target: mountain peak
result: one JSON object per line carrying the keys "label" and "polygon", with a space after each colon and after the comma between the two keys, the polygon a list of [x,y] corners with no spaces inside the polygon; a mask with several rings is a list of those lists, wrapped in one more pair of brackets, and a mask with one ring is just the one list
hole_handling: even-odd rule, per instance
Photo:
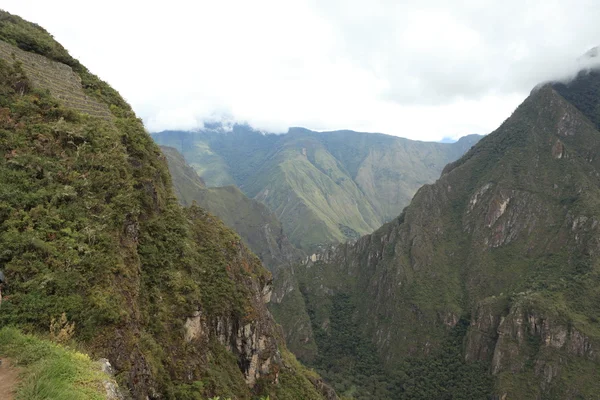
{"label": "mountain peak", "polygon": [[585,59],[589,59],[598,58],[600,55],[600,46],[595,46],[582,55],[580,58]]}

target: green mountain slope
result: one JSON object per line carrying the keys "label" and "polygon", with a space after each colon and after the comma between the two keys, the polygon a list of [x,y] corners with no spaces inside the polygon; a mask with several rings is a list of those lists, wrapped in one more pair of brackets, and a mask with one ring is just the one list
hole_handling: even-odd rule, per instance
{"label": "green mountain slope", "polygon": [[182,156],[176,149],[162,146],[161,150],[167,159],[175,192],[182,205],[190,206],[195,202],[200,206],[223,220],[226,225],[238,233],[251,250],[255,253],[268,268],[272,270],[295,261],[301,258],[301,253],[291,245],[283,232],[281,224],[270,210],[263,204],[247,197],[235,186],[231,186],[207,188],[194,170],[185,161]]}
{"label": "green mountain slope", "polygon": [[[310,317],[313,342],[304,338],[307,348],[300,352],[342,393],[355,393],[358,398],[391,398],[398,399],[469,398],[567,399],[596,398],[600,390],[600,360],[596,352],[600,342],[600,246],[599,218],[600,212],[600,133],[598,123],[599,73],[583,74],[569,84],[546,85],[537,90],[496,131],[481,140],[459,160],[447,166],[436,184],[423,186],[403,213],[374,233],[322,253],[294,269],[294,279],[276,280],[274,313],[298,313],[298,304],[304,304]],[[296,340],[295,327],[281,319],[288,340]],[[289,346],[302,349],[302,341]],[[373,371],[366,384],[365,371]],[[364,354],[376,354],[374,361]]]}
{"label": "green mountain slope", "polygon": [[217,128],[194,132],[167,131],[153,134],[153,138],[160,144],[176,148],[209,186],[237,185],[245,194],[266,204],[282,223],[285,232],[293,244],[302,249],[312,251],[320,246],[358,237],[371,232],[400,213],[420,186],[434,181],[447,163],[455,160],[480,139],[478,135],[470,135],[453,144],[419,142],[386,135],[341,131],[319,133],[300,128],[294,128],[284,135],[263,134],[243,125],[236,125],[230,133]]}
{"label": "green mountain slope", "polygon": [[287,350],[265,305],[270,296],[271,276],[258,260],[222,222],[199,207],[180,208],[171,188],[171,179],[163,156],[125,101],[111,88],[71,57],[44,29],[0,10],[0,265],[9,283],[0,314],[0,326],[13,325],[30,332],[48,332],[52,319],[65,315],[65,326],[73,327],[73,340],[94,357],[107,357],[115,368],[117,381],[135,399],[194,399],[218,396],[247,399],[263,395],[283,399],[336,397],[315,374],[303,368]]}

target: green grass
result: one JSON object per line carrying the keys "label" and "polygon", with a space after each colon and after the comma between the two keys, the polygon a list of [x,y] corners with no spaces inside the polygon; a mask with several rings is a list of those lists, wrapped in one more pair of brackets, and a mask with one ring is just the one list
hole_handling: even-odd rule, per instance
{"label": "green grass", "polygon": [[78,352],[39,338],[35,336],[21,333],[18,329],[10,327],[0,328],[0,357],[10,359],[14,365],[22,369],[16,399],[29,400],[48,400],[52,399],[69,400],[100,400],[106,398],[106,393],[102,382],[110,378],[101,371],[99,363],[93,361],[85,354]]}

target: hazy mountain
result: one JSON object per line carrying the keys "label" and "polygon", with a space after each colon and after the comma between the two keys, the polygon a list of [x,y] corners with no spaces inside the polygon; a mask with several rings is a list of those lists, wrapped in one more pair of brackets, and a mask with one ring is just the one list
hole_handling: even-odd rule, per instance
{"label": "hazy mountain", "polygon": [[207,188],[202,180],[193,169],[185,161],[183,157],[176,149],[164,146],[160,148],[166,157],[172,178],[174,191],[183,206],[191,206],[194,202],[219,218],[229,227],[238,233],[251,250],[259,257],[266,267],[272,270],[296,261],[301,258],[301,252],[291,245],[283,232],[281,224],[272,212],[263,204],[246,196],[235,186],[231,186]]}
{"label": "hazy mountain", "polygon": [[481,138],[476,135],[467,136],[452,144],[420,142],[386,135],[341,131],[319,133],[300,128],[294,128],[284,135],[264,134],[243,125],[235,125],[230,132],[216,127],[194,132],[168,131],[153,134],[153,138],[160,144],[176,148],[209,186],[236,185],[248,196],[264,203],[276,214],[291,242],[302,249],[312,250],[321,245],[344,241],[371,232],[400,213],[420,186],[434,181],[447,163],[455,160]]}
{"label": "hazy mountain", "polygon": [[[9,283],[0,314],[0,326],[10,325],[25,331],[64,339],[75,349],[89,353],[93,359],[107,357],[127,398],[144,399],[254,398],[261,396],[282,399],[337,397],[315,374],[303,368],[286,349],[275,324],[266,307],[271,291],[271,275],[228,227],[200,207],[181,208],[172,192],[171,179],[163,156],[123,98],[74,59],[44,29],[0,10],[0,260],[0,265]],[[37,376],[55,375],[59,378],[79,379],[80,393],[58,388],[33,385],[32,392],[17,394],[22,398],[103,398],[95,375],[88,359],[80,353],[73,356],[57,347],[20,336],[14,330],[2,330],[3,338],[24,346],[24,356],[9,352],[27,368],[38,367]],[[75,356],[79,364],[68,363]]]}
{"label": "hazy mountain", "polygon": [[[272,311],[283,325],[290,346],[334,384],[338,392],[362,398],[419,399],[448,398],[590,399],[600,394],[600,216],[600,72],[583,73],[569,84],[548,84],[536,89],[496,131],[484,138],[456,162],[449,164],[435,184],[423,186],[402,214],[372,234],[328,250],[277,278]],[[300,320],[311,322],[310,326],[297,327]]]}

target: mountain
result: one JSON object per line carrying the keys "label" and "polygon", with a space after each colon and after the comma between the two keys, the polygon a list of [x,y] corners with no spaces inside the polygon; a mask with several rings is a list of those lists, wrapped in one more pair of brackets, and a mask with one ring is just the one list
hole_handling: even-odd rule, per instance
{"label": "mountain", "polygon": [[[116,91],[90,73],[41,27],[0,11],[0,195],[0,266],[9,282],[0,314],[0,327],[11,325],[25,332],[47,335],[49,330],[95,358],[106,357],[114,367],[120,388],[134,399],[194,399],[221,396],[245,400],[262,396],[280,399],[337,397],[316,374],[303,368],[286,349],[278,329],[266,307],[271,291],[271,275],[235,234],[218,219],[197,206],[182,208],[176,201],[165,159],[127,103]],[[67,374],[74,366],[63,366],[57,373]],[[25,398],[48,398],[40,394]]]}
{"label": "mountain", "polygon": [[162,146],[161,150],[166,157],[173,182],[174,191],[183,206],[190,206],[195,202],[200,206],[218,217],[229,227],[238,233],[251,250],[259,257],[265,266],[272,270],[296,261],[301,258],[301,252],[291,245],[284,233],[280,222],[270,210],[263,204],[247,197],[236,186],[231,186],[207,188],[202,180],[193,169],[186,162],[183,157],[176,149]]}
{"label": "mountain", "polygon": [[[600,72],[581,72],[573,82],[548,84],[538,87],[497,130],[484,138],[456,162],[449,164],[435,183],[421,187],[403,213],[371,234],[316,254],[277,279],[272,310],[282,324],[290,347],[320,372],[342,394],[353,394],[356,398],[423,399],[493,398],[498,399],[595,399],[600,391],[600,222],[600,107]],[[285,315],[304,315],[311,324],[298,336],[298,317],[285,320]]]}
{"label": "mountain", "polygon": [[194,132],[166,131],[151,135],[158,144],[176,148],[209,186],[237,185],[247,196],[265,203],[281,222],[285,233],[295,246],[306,251],[313,251],[321,246],[356,238],[371,232],[400,213],[420,186],[434,181],[447,163],[457,159],[481,138],[476,135],[469,135],[452,144],[420,142],[381,134],[372,134],[349,131],[315,132],[300,128],[292,128],[284,135],[264,134],[244,125],[234,125],[231,131],[214,127]]}

